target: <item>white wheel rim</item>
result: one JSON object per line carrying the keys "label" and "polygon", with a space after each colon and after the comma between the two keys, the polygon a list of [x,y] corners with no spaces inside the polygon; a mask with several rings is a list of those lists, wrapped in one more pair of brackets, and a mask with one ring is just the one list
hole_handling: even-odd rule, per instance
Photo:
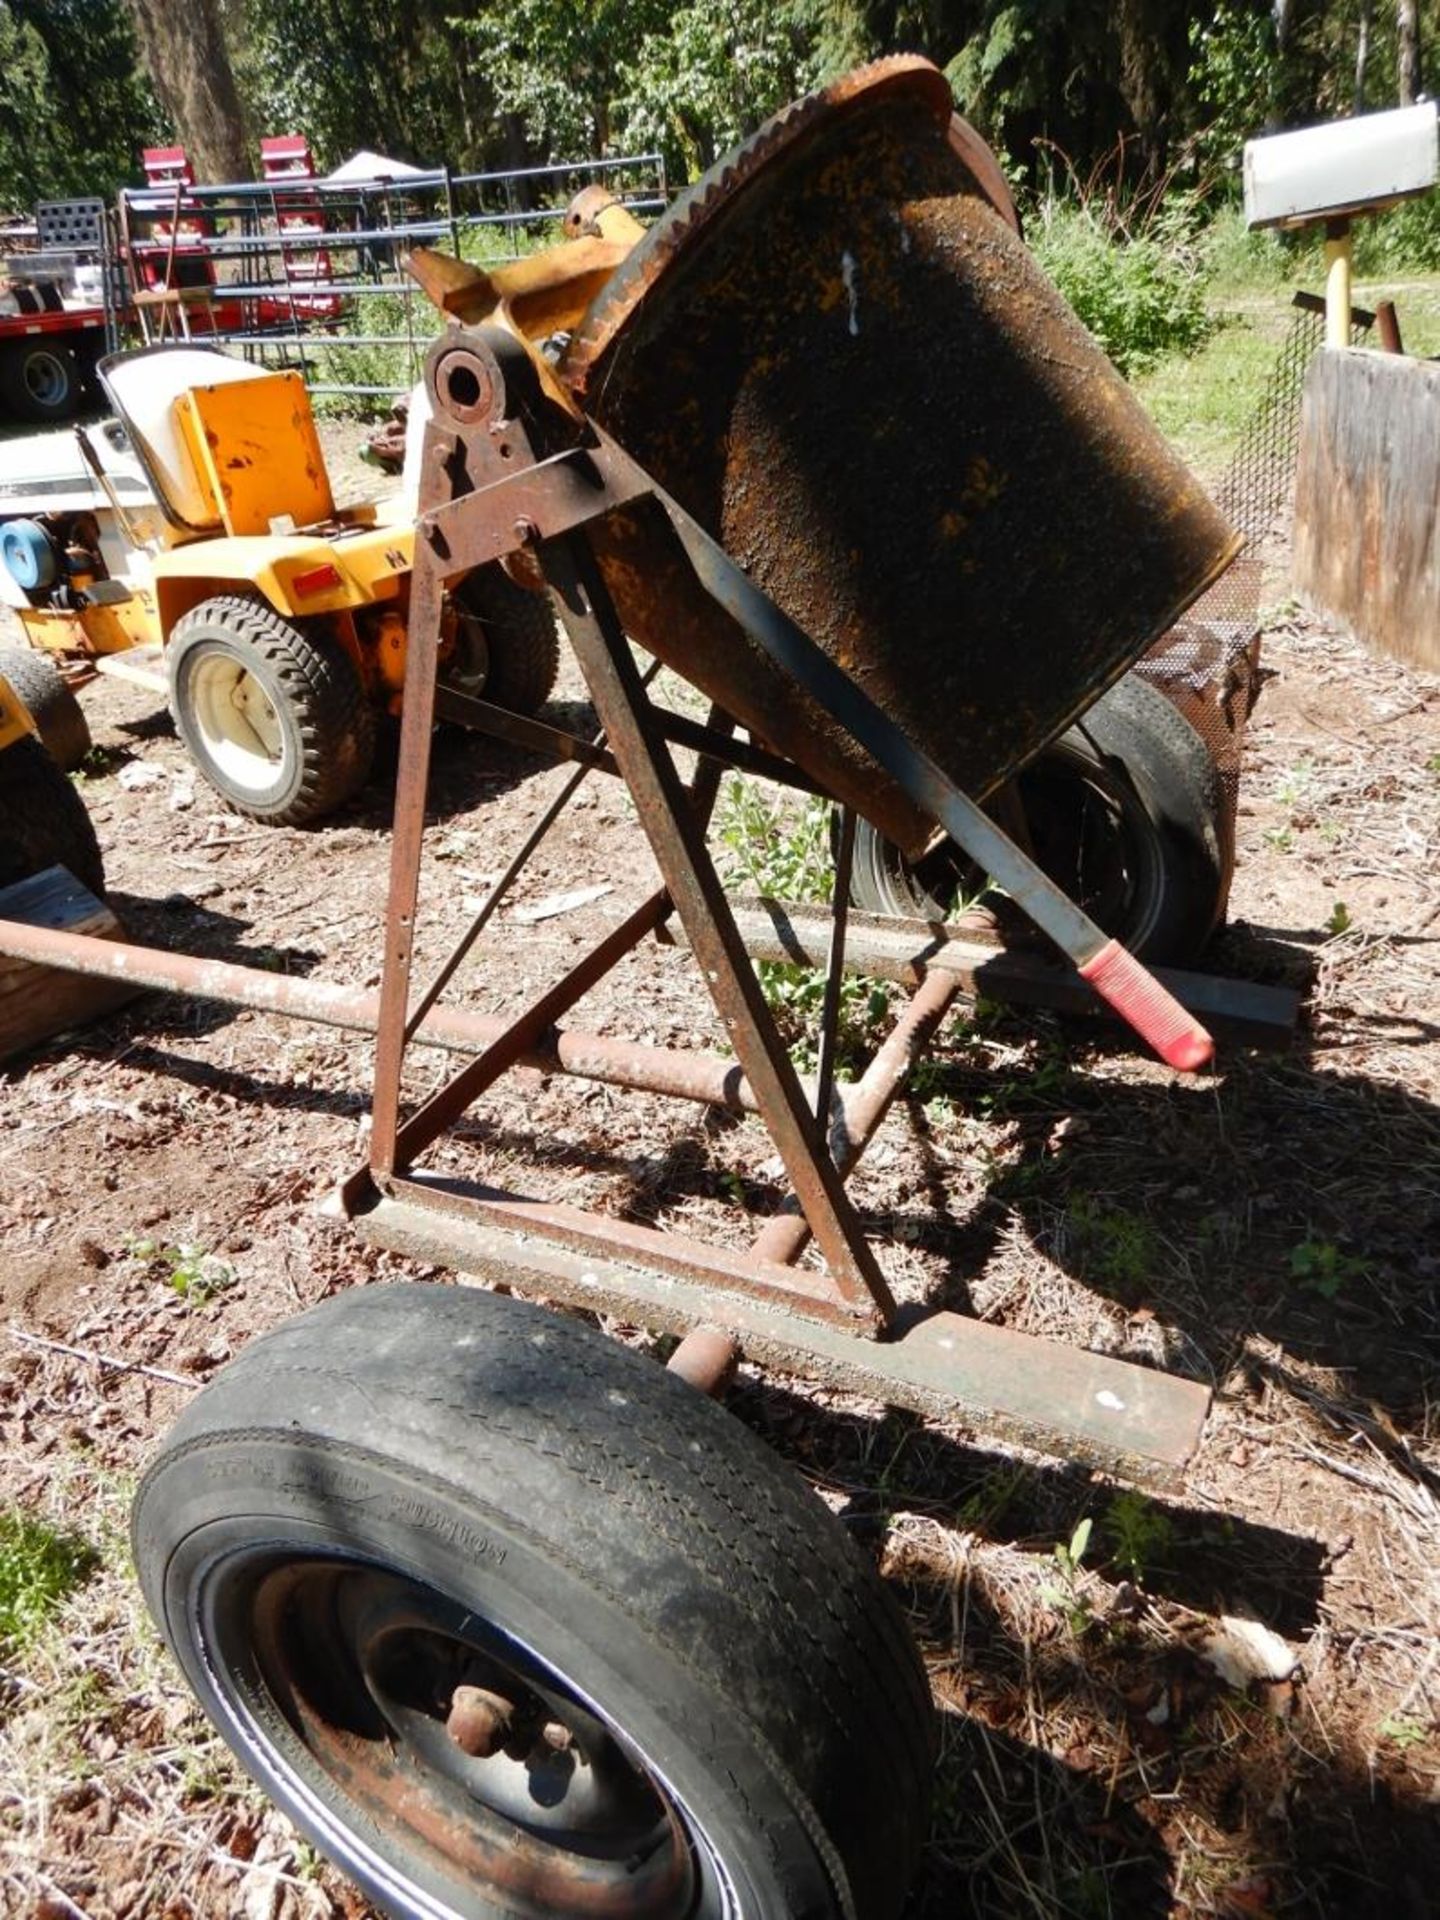
{"label": "white wheel rim", "polygon": [[203,751],[227,783],[252,795],[264,795],[282,783],[290,771],[291,745],[277,711],[258,679],[232,658],[219,653],[205,655],[194,662],[188,675],[192,717]]}

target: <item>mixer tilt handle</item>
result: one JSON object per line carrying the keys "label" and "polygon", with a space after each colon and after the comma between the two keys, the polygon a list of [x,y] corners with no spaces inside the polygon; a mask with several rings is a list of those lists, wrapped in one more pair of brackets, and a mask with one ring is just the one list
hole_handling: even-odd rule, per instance
{"label": "mixer tilt handle", "polygon": [[[703,586],[784,670],[820,701],[894,779],[1072,960],[1094,989],[1171,1067],[1195,1071],[1213,1056],[1212,1038],[1134,956],[1103,932],[992,820],[950,780],[809,636],[749,580],[719,544],[670,497],[649,480]],[[610,460],[632,465],[619,445],[597,428]]]}

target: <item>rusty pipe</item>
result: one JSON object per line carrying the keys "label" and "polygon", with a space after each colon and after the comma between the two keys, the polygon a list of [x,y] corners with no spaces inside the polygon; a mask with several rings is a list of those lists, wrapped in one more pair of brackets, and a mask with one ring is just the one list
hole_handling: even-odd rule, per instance
{"label": "rusty pipe", "polygon": [[[831,1103],[830,1145],[837,1168],[843,1178],[853,1169],[923,1051],[930,1042],[963,985],[957,975],[941,970],[929,972],[904,1012],[845,1101]],[[796,1260],[811,1237],[804,1216],[788,1206],[771,1218],[752,1244],[753,1257],[785,1266]]]}
{"label": "rusty pipe", "polygon": [[712,1398],[720,1399],[733,1377],[740,1359],[740,1348],[733,1336],[721,1328],[710,1325],[701,1325],[691,1329],[678,1344],[667,1363],[668,1370],[676,1374],[694,1388]]}
{"label": "rusty pipe", "polygon": [[[100,979],[121,981],[142,988],[175,993],[374,1036],[378,1026],[379,994],[238,965],[0,919],[0,954]],[[759,1112],[753,1092],[735,1062],[702,1052],[683,1053],[557,1026],[521,1055],[517,1063],[548,1074],[557,1072],[660,1095],[706,1103],[737,1113]],[[507,1019],[460,1008],[435,1008],[414,1036],[418,1043],[466,1054],[482,1054],[509,1030]]]}

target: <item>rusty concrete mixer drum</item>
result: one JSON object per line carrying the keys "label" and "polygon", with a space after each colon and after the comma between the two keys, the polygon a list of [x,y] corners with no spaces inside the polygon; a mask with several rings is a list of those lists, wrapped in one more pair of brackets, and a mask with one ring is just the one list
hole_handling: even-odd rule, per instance
{"label": "rusty concrete mixer drum", "polygon": [[[929,62],[903,56],[867,67],[778,115],[674,204],[595,298],[559,367],[574,396],[960,787],[978,799],[1019,770],[1123,673],[1232,560],[1239,542],[1027,251],[995,160],[955,112],[946,80]],[[628,630],[904,848],[918,851],[933,825],[877,768],[835,717],[799,691],[691,582],[659,514],[649,507],[610,517],[594,541]]]}

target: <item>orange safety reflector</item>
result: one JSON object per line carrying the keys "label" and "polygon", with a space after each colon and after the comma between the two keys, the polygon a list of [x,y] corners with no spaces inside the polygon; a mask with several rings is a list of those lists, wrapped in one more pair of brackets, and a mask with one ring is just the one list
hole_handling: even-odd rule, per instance
{"label": "orange safety reflector", "polygon": [[342,575],[333,564],[328,562],[293,576],[290,582],[291,589],[297,596],[306,597],[337,587],[342,583]]}

